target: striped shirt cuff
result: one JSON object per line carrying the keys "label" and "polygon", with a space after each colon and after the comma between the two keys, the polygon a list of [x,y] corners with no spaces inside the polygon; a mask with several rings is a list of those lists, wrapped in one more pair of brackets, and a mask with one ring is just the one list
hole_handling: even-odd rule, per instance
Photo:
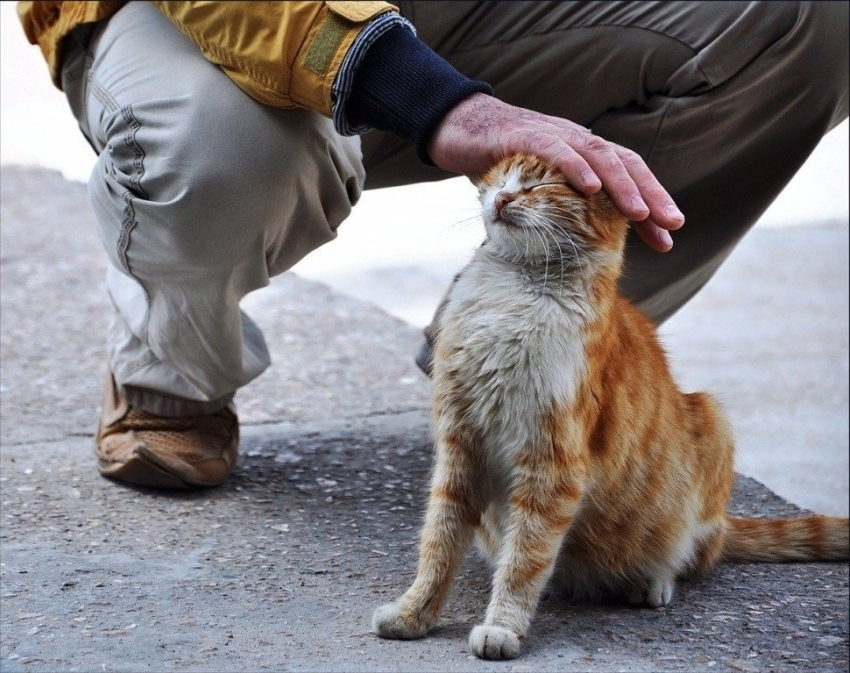
{"label": "striped shirt cuff", "polygon": [[372,129],[365,124],[355,125],[350,124],[346,118],[345,111],[346,104],[350,95],[355,73],[369,48],[375,41],[389,30],[398,25],[403,25],[416,35],[416,30],[410,22],[394,12],[388,12],[371,21],[368,25],[358,36],[348,51],[332,86],[332,116],[334,125],[337,132],[344,136],[352,136],[361,134]]}

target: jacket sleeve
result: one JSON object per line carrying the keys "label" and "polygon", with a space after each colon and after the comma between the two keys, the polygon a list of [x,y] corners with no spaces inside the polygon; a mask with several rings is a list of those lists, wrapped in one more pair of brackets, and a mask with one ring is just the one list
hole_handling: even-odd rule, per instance
{"label": "jacket sleeve", "polygon": [[280,108],[306,107],[329,117],[332,113],[332,86],[346,53],[370,20],[386,12],[397,11],[394,6],[382,1],[270,2],[225,1],[221,2],[153,1],[153,5],[175,24],[177,28],[196,44],[207,59],[220,66],[236,85],[261,103]]}

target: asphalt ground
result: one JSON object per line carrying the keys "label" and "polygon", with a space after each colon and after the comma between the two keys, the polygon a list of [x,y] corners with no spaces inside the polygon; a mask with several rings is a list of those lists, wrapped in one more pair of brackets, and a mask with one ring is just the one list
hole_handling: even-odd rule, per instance
{"label": "asphalt ground", "polygon": [[[2,200],[0,433],[0,668],[5,671],[215,670],[678,671],[840,671],[848,669],[848,564],[728,565],[699,582],[683,585],[671,607],[659,610],[633,609],[614,604],[575,604],[553,594],[543,601],[523,658],[509,663],[483,662],[470,658],[465,639],[486,608],[489,574],[482,560],[472,556],[462,572],[441,626],[430,638],[415,642],[381,641],[368,631],[372,609],[403,592],[413,576],[431,452],[427,426],[428,384],[410,359],[419,342],[419,331],[373,306],[287,273],[247,302],[266,333],[275,365],[236,400],[245,426],[240,463],[228,485],[202,493],[166,494],[116,485],[95,474],[91,437],[100,396],[107,303],[102,287],[104,265],[82,185],[62,180],[55,172],[2,168]],[[805,341],[772,351],[757,336],[774,314],[767,311],[769,278],[758,276],[766,284],[737,294],[751,306],[719,305],[712,319],[680,335],[674,361],[688,384],[738,393],[742,374],[758,386],[746,407],[753,427],[818,429],[837,451],[845,451],[836,430],[846,421],[846,389],[838,382],[846,361],[846,334],[816,314]],[[794,514],[800,509],[752,479],[740,478],[731,510],[756,515]],[[793,279],[801,244],[787,240],[773,249],[775,264],[747,265],[749,271],[779,269]],[[846,228],[806,235],[821,260],[846,248]],[[839,277],[832,273],[819,305],[835,309]],[[716,321],[729,312],[754,320],[734,327]],[[786,369],[795,352],[806,354],[798,368]],[[773,443],[771,461],[786,452]],[[797,406],[822,413],[798,414]],[[812,273],[825,275],[823,262]]]}

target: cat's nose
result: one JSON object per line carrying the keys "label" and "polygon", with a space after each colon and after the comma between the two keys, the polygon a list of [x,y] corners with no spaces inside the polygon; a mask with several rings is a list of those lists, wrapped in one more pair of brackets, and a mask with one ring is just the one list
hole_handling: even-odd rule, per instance
{"label": "cat's nose", "polygon": [[496,194],[495,200],[495,206],[497,214],[501,214],[501,212],[505,205],[515,200],[517,194],[508,192],[501,191]]}

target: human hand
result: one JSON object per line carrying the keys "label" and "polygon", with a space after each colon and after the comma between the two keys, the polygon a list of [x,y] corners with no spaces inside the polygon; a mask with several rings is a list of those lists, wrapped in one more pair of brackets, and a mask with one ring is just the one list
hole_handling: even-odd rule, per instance
{"label": "human hand", "polygon": [[485,94],[477,93],[465,99],[448,112],[429,140],[428,153],[433,162],[443,170],[470,175],[481,174],[503,157],[517,153],[530,153],[552,162],[563,172],[572,187],[588,195],[604,189],[618,209],[634,223],[634,227],[642,239],[652,248],[660,252],[669,251],[673,244],[669,231],[679,229],[684,224],[684,216],[641,158],[635,152],[594,135],[587,128],[569,121],[513,106]]}

